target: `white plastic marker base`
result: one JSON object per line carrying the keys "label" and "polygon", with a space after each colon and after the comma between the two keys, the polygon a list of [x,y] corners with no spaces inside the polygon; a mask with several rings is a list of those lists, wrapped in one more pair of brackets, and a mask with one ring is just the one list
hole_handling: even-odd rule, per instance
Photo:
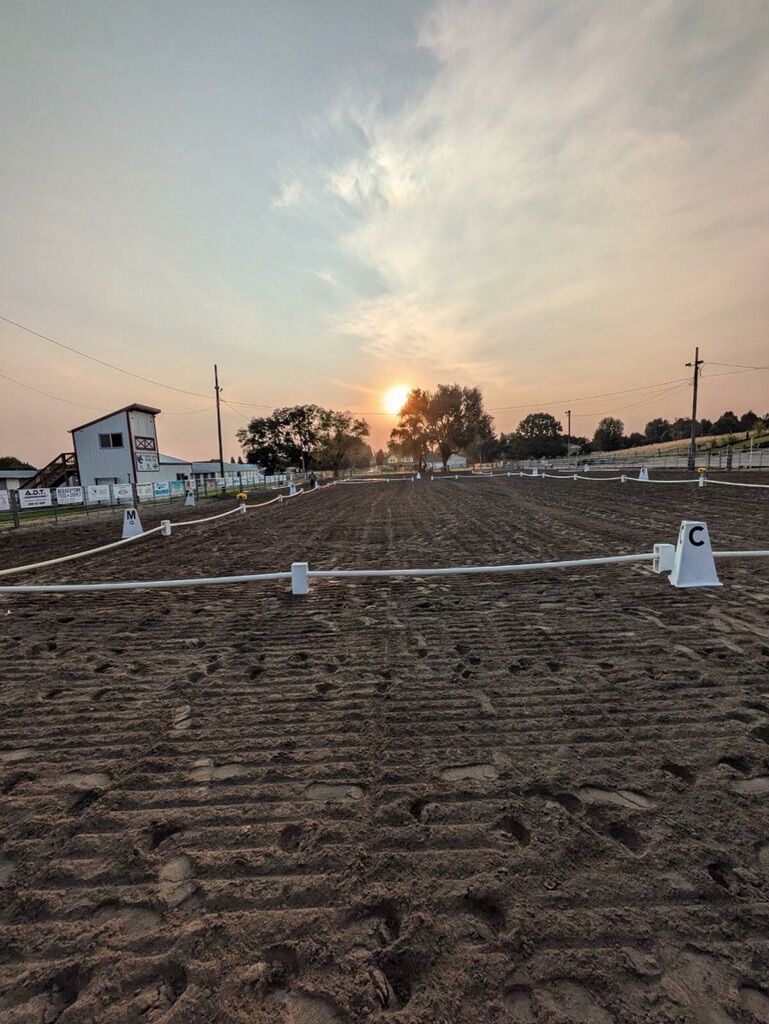
{"label": "white plastic marker base", "polygon": [[675,551],[675,545],[667,543],[656,543],[653,548],[653,571],[658,574],[672,571],[674,565]]}
{"label": "white plastic marker base", "polygon": [[127,539],[133,537],[139,536],[144,532],[140,520],[137,510],[134,508],[126,508],[124,514],[122,532],[122,539]]}
{"label": "white plastic marker base", "polygon": [[649,482],[648,468],[644,466],[640,469],[638,477],[639,481]]}
{"label": "white plastic marker base", "polygon": [[162,536],[171,536],[172,530],[172,525],[170,520],[162,520],[160,524],[160,531]]}
{"label": "white plastic marker base", "polygon": [[307,595],[309,592],[309,567],[307,562],[302,562],[298,563],[292,563],[291,568],[292,595]]}
{"label": "white plastic marker base", "polygon": [[698,485],[701,488],[705,486],[706,484],[706,473],[705,475],[704,473],[700,475]]}
{"label": "white plastic marker base", "polygon": [[669,579],[672,586],[683,588],[722,586],[717,574],[706,523],[699,521],[682,521],[675,550],[673,566]]}
{"label": "white plastic marker base", "polygon": [[532,472],[532,476],[535,477],[539,477],[539,469],[536,467],[534,467]]}
{"label": "white plastic marker base", "polygon": [[195,497],[195,493],[192,491],[188,491],[185,501],[185,507],[195,507],[196,503]]}

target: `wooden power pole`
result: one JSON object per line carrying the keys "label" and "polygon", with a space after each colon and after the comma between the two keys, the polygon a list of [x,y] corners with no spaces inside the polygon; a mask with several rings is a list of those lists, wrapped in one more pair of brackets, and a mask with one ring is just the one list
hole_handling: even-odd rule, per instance
{"label": "wooden power pole", "polygon": [[225,479],[223,453],[222,434],[220,404],[220,388],[218,382],[218,369],[216,363],[214,366],[216,405],[219,455],[220,471],[220,475],[223,480]]}
{"label": "wooden power pole", "polygon": [[693,396],[690,445],[688,457],[688,468],[691,472],[695,469],[696,461],[697,414],[698,383],[700,368],[704,361],[699,358],[699,350],[697,346],[695,349],[695,360],[686,364],[687,367],[693,367]]}

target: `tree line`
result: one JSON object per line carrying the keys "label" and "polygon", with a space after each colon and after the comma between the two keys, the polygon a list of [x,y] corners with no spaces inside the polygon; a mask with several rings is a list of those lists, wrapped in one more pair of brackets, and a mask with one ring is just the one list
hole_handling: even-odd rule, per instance
{"label": "tree line", "polygon": [[[643,431],[626,434],[623,421],[613,416],[603,417],[591,438],[564,435],[562,423],[548,412],[533,412],[522,419],[514,432],[495,434],[492,415],[485,409],[480,389],[440,383],[433,391],[414,387],[408,394],[389,439],[388,452],[397,459],[407,460],[424,471],[431,460],[439,457],[445,472],[452,454],[464,454],[472,461],[516,460],[567,455],[567,445],[572,453],[588,454],[594,451],[611,451],[690,438],[692,420],[683,416],[671,422],[662,418],[651,419]],[[268,474],[289,468],[330,470],[335,474],[345,468],[366,468],[374,462],[381,467],[387,457],[381,448],[375,455],[365,439],[370,435],[367,422],[349,412],[326,409],[316,405],[302,405],[276,409],[271,416],[254,418],[237,436],[248,462],[262,466]],[[763,418],[750,410],[738,417],[731,409],[714,421],[703,419],[697,422],[697,435],[758,434],[769,432],[769,414]]]}

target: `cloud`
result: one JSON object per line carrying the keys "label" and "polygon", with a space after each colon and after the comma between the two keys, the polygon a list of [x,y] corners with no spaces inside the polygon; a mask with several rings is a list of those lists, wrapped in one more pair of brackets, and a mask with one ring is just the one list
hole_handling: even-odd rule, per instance
{"label": "cloud", "polygon": [[330,286],[339,287],[339,280],[333,272],[328,270],[324,270],[322,271],[313,271],[313,273],[317,278]]}
{"label": "cloud", "polygon": [[296,205],[300,202],[304,195],[304,190],[300,181],[293,179],[282,184],[279,194],[273,199],[272,204],[273,208],[280,209],[286,209]]}
{"label": "cloud", "polygon": [[361,140],[352,156],[330,170],[326,183],[346,217],[342,245],[378,277],[380,291],[350,304],[339,326],[376,357],[405,360],[449,372],[464,368],[478,379],[500,379],[490,369],[504,359],[526,376],[550,361],[564,370],[602,366],[621,341],[627,373],[659,355],[669,361],[671,340],[678,337],[688,347],[694,332],[719,330],[740,303],[756,303],[766,262],[769,203],[765,182],[769,162],[766,123],[769,88],[769,20],[763,0],[730,6],[711,0],[652,0],[648,3],[447,1],[436,4],[422,25],[418,42],[435,61],[435,72],[426,86],[396,113],[382,113],[369,103],[334,111],[333,124]]}

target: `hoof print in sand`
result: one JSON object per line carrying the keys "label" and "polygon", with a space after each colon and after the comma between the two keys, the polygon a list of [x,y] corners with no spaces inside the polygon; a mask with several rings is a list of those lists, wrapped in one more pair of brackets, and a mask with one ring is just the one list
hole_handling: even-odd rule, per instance
{"label": "hoof print in sand", "polygon": [[460,781],[493,781],[499,777],[499,773],[495,766],[490,763],[473,763],[469,764],[449,766],[440,770],[440,777],[445,781],[453,782]]}
{"label": "hoof print in sand", "polygon": [[8,855],[1,851],[0,852],[0,886],[3,886],[10,878],[15,868],[14,862]]}
{"label": "hoof print in sand", "polygon": [[172,736],[183,732],[189,729],[192,723],[192,707],[188,704],[184,704],[174,710],[171,717],[171,729],[170,731]]}
{"label": "hoof print in sand", "polygon": [[519,820],[511,814],[507,814],[500,819],[496,825],[496,830],[500,832],[503,838],[508,841],[518,843],[519,845],[526,846],[530,844],[530,833],[527,827]]}
{"label": "hoof print in sand", "polygon": [[741,794],[756,795],[764,795],[769,793],[769,775],[764,776],[758,776],[753,778],[740,780],[733,783],[731,788],[736,792]]}
{"label": "hoof print in sand", "polygon": [[211,758],[200,758],[194,762],[190,777],[195,782],[204,783],[241,777],[249,774],[249,770],[246,766],[236,763],[231,763],[216,765]]}
{"label": "hoof print in sand", "polygon": [[602,804],[620,807],[627,809],[651,809],[654,805],[653,801],[640,793],[625,789],[614,789],[595,786],[583,786],[578,791],[579,799],[586,803]]}
{"label": "hoof print in sand", "polygon": [[753,1019],[761,1024],[769,1024],[769,994],[764,990],[753,984],[749,983],[744,985],[740,989],[740,1001],[743,1008],[751,1015]]}
{"label": "hoof print in sand", "polygon": [[362,798],[364,794],[363,788],[354,784],[313,783],[306,787],[303,794],[307,799],[319,801],[341,801],[358,800]]}
{"label": "hoof print in sand", "polygon": [[168,861],[161,869],[159,873],[159,886],[160,896],[170,909],[181,905],[191,899],[198,891],[198,886],[194,879],[194,868],[189,858],[183,855],[179,855]]}
{"label": "hoof print in sand", "polygon": [[157,1024],[161,1021],[165,1020],[168,1013],[179,999],[185,990],[187,985],[186,973],[180,965],[172,964],[158,977],[139,987],[132,1004],[142,1020],[153,1024]]}

